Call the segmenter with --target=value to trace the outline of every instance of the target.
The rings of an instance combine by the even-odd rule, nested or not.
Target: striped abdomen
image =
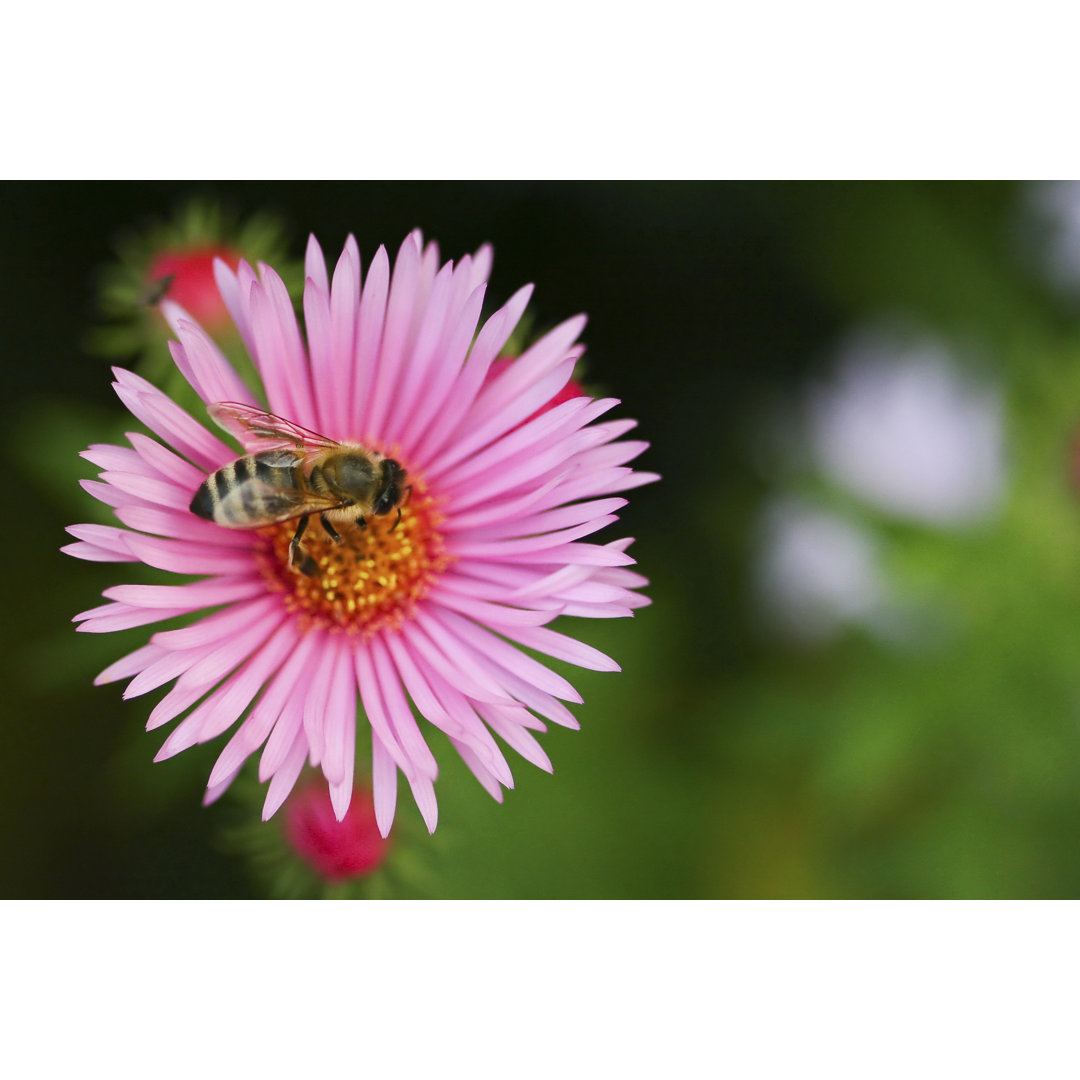
[[[301,516],[309,497],[303,465],[304,455],[291,450],[272,450],[242,457],[209,475],[197,491],[190,505],[191,511],[200,517],[227,528],[250,529]]]

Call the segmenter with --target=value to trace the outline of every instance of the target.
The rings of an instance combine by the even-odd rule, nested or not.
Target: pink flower
[[[403,773],[430,832],[436,827],[436,761],[423,736],[427,723],[443,731],[484,788],[500,801],[513,776],[494,735],[527,760],[550,772],[551,765],[535,736],[548,722],[578,727],[565,702],[581,702],[572,685],[518,646],[590,669],[618,670],[605,654],[545,625],[559,616],[620,617],[647,603],[624,539],[592,544],[584,539],[615,521],[621,492],[656,478],[626,466],[647,444],[620,440],[634,421],[595,422],[618,401],[577,396],[533,417],[564,389],[583,347],[575,343],[586,321],[580,315],[556,327],[489,381],[489,369],[524,311],[532,287],[522,288],[476,332],[491,261],[490,248],[438,269],[438,249],[414,232],[405,240],[393,265],[380,247],[362,284],[358,246],[350,236],[330,281],[319,245],[311,238],[306,258],[305,342],[281,279],[271,268],[214,264],[218,287],[261,377],[269,411],[332,439],[356,442],[400,461],[411,485],[400,516],[375,517],[334,544],[313,517],[302,543],[319,568],[311,577],[288,566],[295,520],[255,530],[222,528],[188,510],[204,477],[240,456],[213,432],[140,377],[116,368],[116,391],[129,410],[163,441],[131,433],[128,447],[93,445],[83,456],[105,471],[83,487],[113,508],[122,526],[74,525],[68,553],[91,560],[136,561],[203,580],[171,585],[121,585],[105,590],[106,603],[76,616],[81,631],[108,632],[217,609],[180,629],[165,630],[100,674],[97,684],[129,678],[125,698],[173,684],[149,715],[148,730],[185,715],[162,745],[157,761],[234,730],[210,774],[206,802],[217,799],[260,746],[259,779],[270,782],[262,816],[268,819],[285,800],[306,760],[323,771],[336,817],[344,819],[352,796],[358,708],[367,721],[375,814],[382,835],[388,835],[395,811],[398,772]],[[259,405],[207,333],[180,308],[166,301],[165,312],[180,342],[170,344],[176,364],[203,401]]]

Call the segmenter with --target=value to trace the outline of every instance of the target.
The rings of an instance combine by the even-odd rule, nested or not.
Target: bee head
[[[402,500],[402,483],[406,475],[406,470],[394,459],[387,458],[381,462],[382,474],[381,486],[373,505],[373,512],[377,515],[384,515],[390,513]]]

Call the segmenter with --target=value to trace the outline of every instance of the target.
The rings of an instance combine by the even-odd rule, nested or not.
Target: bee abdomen
[[[190,510],[199,517],[208,520],[212,520],[214,516],[215,501],[210,489],[210,482],[217,474],[212,474],[199,487],[190,504]]]
[[[290,455],[284,458],[280,452],[274,451],[240,458],[209,475],[194,495],[190,505],[191,511],[200,517],[226,527],[248,528],[288,517],[295,502],[292,496],[302,482],[302,474],[298,475],[297,457]]]

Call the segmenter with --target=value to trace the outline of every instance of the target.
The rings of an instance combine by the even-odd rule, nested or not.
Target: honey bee
[[[255,450],[209,475],[192,498],[190,510],[200,517],[227,528],[251,530],[294,519],[298,522],[289,549],[290,566],[311,577],[317,573],[317,564],[300,546],[311,515],[317,514],[326,533],[335,544],[343,540],[336,527],[366,527],[368,516],[384,516],[397,509],[400,524],[406,470],[395,460],[355,443],[335,442],[270,413],[243,404],[228,402],[209,405],[208,412],[218,425]]]

